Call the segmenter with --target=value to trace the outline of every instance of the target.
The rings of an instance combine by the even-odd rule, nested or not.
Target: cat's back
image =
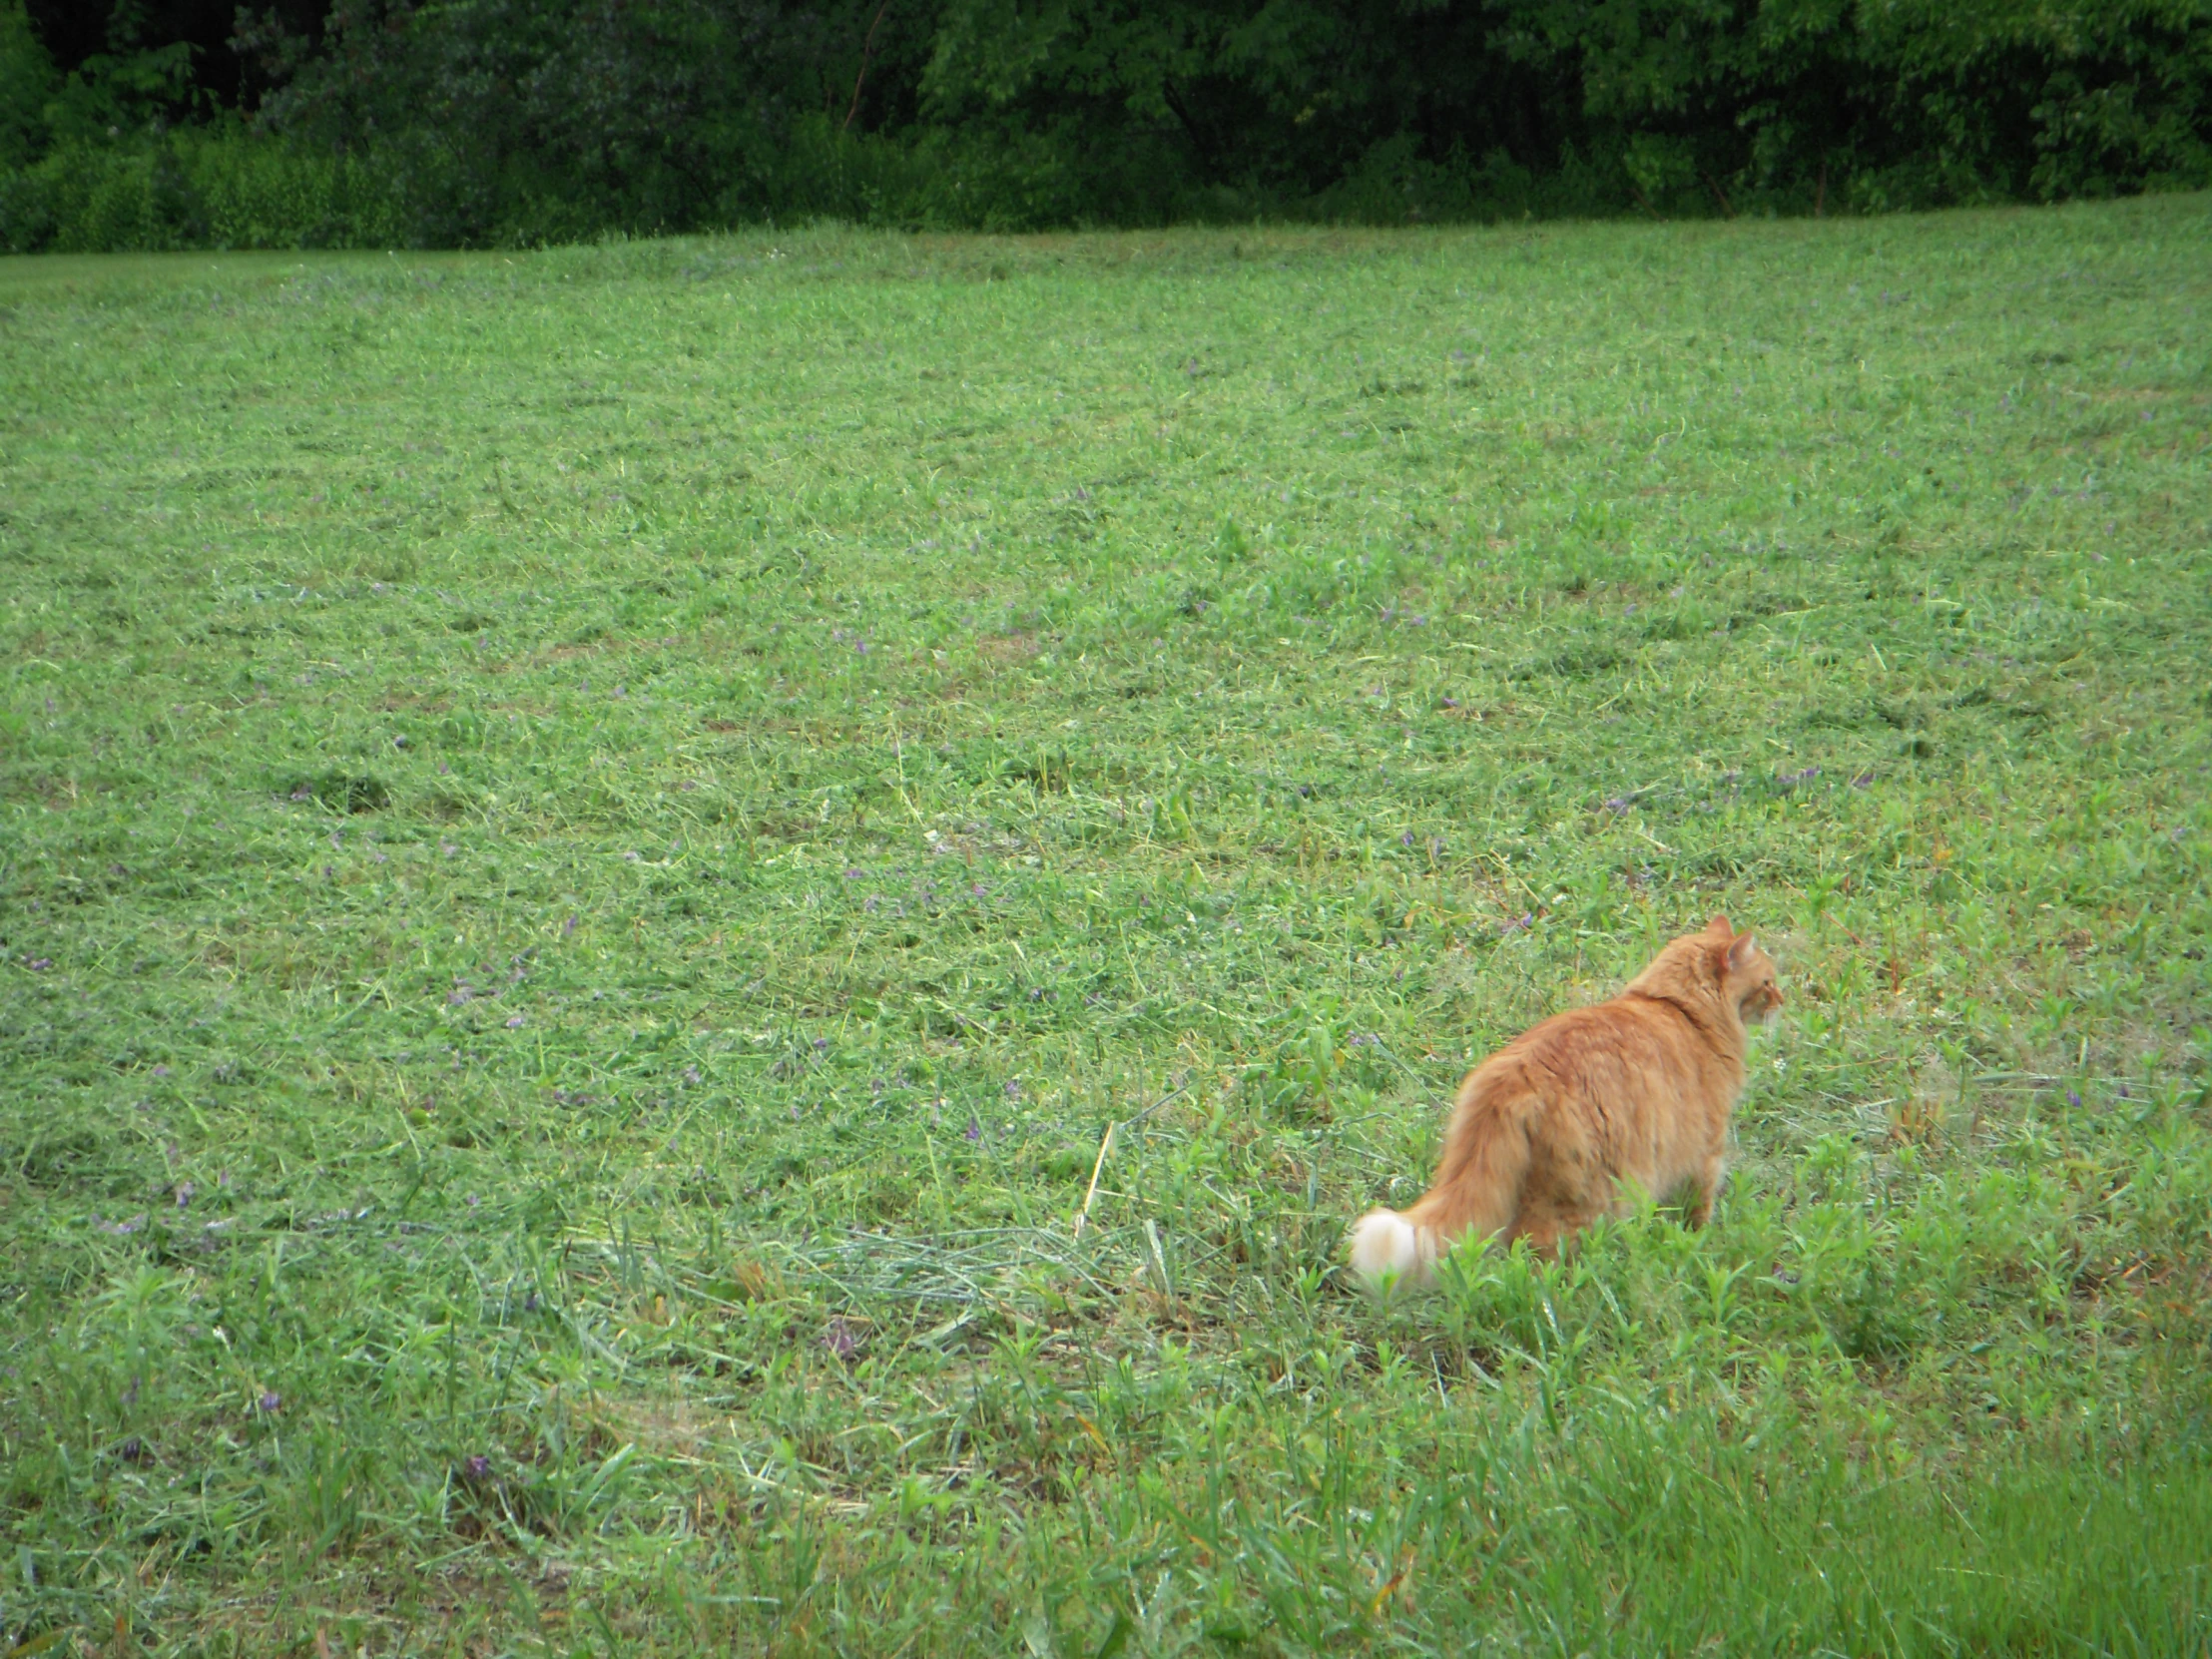
[[[1627,1082],[1643,1075],[1661,1074],[1671,1079],[1697,1066],[1694,1036],[1678,1009],[1644,996],[1623,995],[1601,1002],[1564,1010],[1539,1022],[1508,1042],[1468,1075],[1468,1087],[1479,1090],[1516,1081],[1544,1092],[1548,1086],[1582,1087]]]

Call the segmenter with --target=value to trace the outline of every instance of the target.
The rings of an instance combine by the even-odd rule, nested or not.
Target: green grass
[[[809,233],[482,258],[0,262],[0,1652],[900,1653],[2179,1654],[2212,1646],[2212,204],[2200,197],[1937,219],[1372,235],[1234,233],[989,242]],[[1469,1059],[1549,1009],[1608,993],[1661,939],[1722,909],[1770,942],[1792,1000],[1756,1051],[1732,1186],[1703,1234],[1652,1216],[1601,1229],[1570,1265],[1460,1261],[1440,1295],[1377,1309],[1339,1271],[1347,1222],[1422,1185],[1446,1097]],[[1120,1122],[1083,1235],[1073,1232],[1107,1125]]]

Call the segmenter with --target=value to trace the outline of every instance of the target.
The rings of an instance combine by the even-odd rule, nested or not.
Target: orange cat
[[[1553,1015],[1513,1040],[1468,1074],[1460,1088],[1430,1191],[1404,1213],[1377,1209],[1353,1231],[1352,1266],[1372,1286],[1423,1283],[1435,1261],[1463,1236],[1523,1238],[1545,1255],[1601,1215],[1625,1209],[1634,1190],[1660,1199],[1687,1192],[1691,1226],[1707,1221],[1722,1172],[1730,1115],[1744,1084],[1748,1021],[1765,1022],[1782,1003],[1773,962],[1720,915],[1704,931],[1673,940],[1614,1000]]]

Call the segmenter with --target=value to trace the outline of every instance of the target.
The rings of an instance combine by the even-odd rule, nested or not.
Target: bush
[[[392,247],[407,240],[402,204],[372,159],[346,154],[311,154],[278,141],[235,134],[212,137],[179,134],[174,146],[200,245],[221,248]]]
[[[407,220],[388,174],[364,157],[314,153],[276,138],[254,135],[234,125],[210,129],[180,129],[131,146],[64,145],[31,166],[0,173],[0,248],[10,252],[145,252],[184,249],[286,249],[395,246],[406,241]]]

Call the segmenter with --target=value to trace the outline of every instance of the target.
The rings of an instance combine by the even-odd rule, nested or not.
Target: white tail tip
[[[1354,1229],[1351,1258],[1353,1269],[1372,1290],[1384,1293],[1395,1287],[1410,1288],[1424,1281],[1426,1264],[1418,1230],[1403,1216],[1390,1210],[1377,1210],[1364,1217]]]

